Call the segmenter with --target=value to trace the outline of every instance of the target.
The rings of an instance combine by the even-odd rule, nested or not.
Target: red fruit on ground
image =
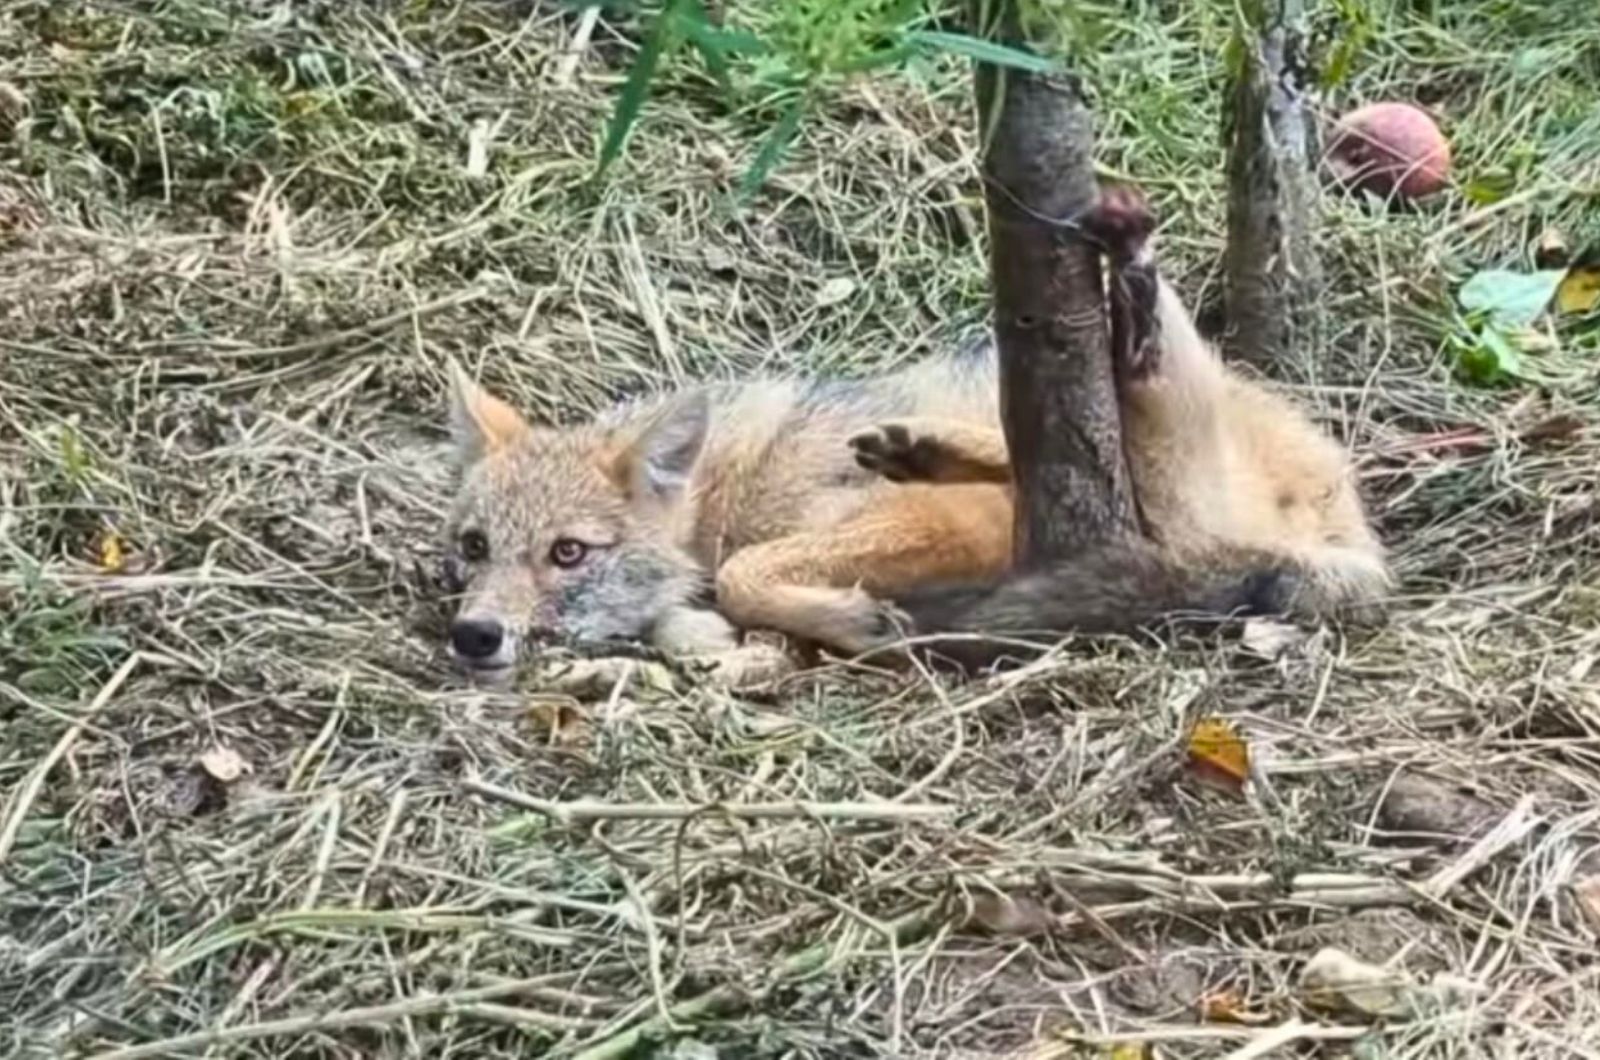
[[[1355,109],[1339,121],[1330,140],[1327,161],[1337,178],[1349,185],[1370,189],[1380,195],[1419,199],[1441,190],[1447,182],[1451,158],[1449,144],[1432,119],[1421,109],[1404,103],[1382,102]]]

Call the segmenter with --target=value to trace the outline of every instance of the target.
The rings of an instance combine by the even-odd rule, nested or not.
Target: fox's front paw
[[[893,605],[861,590],[850,592],[847,603],[839,608],[830,641],[834,650],[854,655],[858,655],[882,649],[902,640],[913,631],[910,616]]]
[[[732,650],[739,644],[738,635],[731,623],[722,615],[712,610],[683,606],[670,609],[659,618],[652,632],[652,643],[662,650],[677,654],[707,654]]]
[[[925,481],[932,478],[943,456],[941,444],[936,437],[918,434],[906,423],[891,421],[880,424],[848,439],[857,463],[865,469],[877,473],[894,482]]]
[[[702,661],[708,665],[707,677],[714,685],[735,691],[750,690],[776,681],[795,673],[798,669],[793,658],[781,648],[767,644],[748,644],[731,650],[702,657]]]

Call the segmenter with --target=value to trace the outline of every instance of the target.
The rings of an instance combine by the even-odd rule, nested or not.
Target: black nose
[[[504,628],[499,621],[492,619],[458,619],[451,623],[450,631],[451,641],[456,652],[464,658],[481,659],[494,655],[500,648],[504,639]]]

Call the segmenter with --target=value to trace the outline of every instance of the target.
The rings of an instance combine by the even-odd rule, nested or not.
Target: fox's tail
[[[1208,562],[1178,565],[1148,542],[1132,539],[1091,548],[1075,557],[1033,570],[1017,571],[989,584],[921,587],[898,595],[893,602],[910,621],[912,636],[933,638],[925,650],[969,669],[985,667],[1015,651],[1016,642],[1075,633],[1130,633],[1160,625],[1216,624],[1229,617],[1289,612],[1302,582],[1302,574],[1278,557],[1230,555]],[[969,636],[946,638],[947,634],[981,634],[989,640]]]

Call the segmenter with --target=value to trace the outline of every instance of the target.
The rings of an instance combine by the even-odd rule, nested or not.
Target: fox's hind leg
[[[1010,484],[1011,470],[1006,442],[1001,429],[936,418],[909,418],[883,422],[849,439],[857,464],[892,481],[952,484],[975,483]]]
[[[878,599],[928,583],[996,576],[1010,564],[1012,510],[1006,490],[990,485],[912,486],[882,491],[865,510],[830,530],[797,534],[738,551],[722,566],[717,575],[718,608],[740,627],[770,629],[848,653],[859,653],[898,639],[898,612]]]

